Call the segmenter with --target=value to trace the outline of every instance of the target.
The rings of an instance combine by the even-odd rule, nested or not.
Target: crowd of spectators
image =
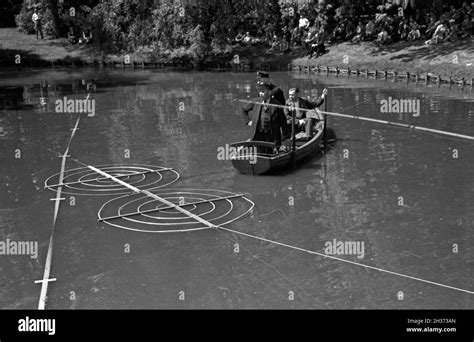
[[[443,41],[454,41],[471,37],[473,33],[473,14],[474,3],[470,4],[465,2],[458,8],[452,5],[445,4],[442,9],[433,7],[413,8],[409,5],[404,7],[402,1],[394,0],[383,5],[372,5],[368,2],[361,6],[355,6],[349,1],[344,1],[342,5],[338,7],[328,4],[319,4],[311,9],[307,8],[301,11],[294,10],[296,6],[291,10],[291,15],[287,15],[284,19],[281,32],[275,33],[272,27],[264,28],[265,35],[261,38],[252,38],[249,32],[240,32],[233,42],[243,44],[266,44],[270,46],[269,51],[286,51],[296,46],[303,46],[310,59],[313,55],[317,57],[325,52],[325,44],[346,41],[351,41],[355,43],[363,41],[373,41],[381,45],[389,44],[401,41],[412,42],[419,41],[429,45],[438,44]]]

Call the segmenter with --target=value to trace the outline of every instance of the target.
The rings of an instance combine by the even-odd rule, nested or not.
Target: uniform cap
[[[258,77],[265,78],[269,78],[269,73],[265,71],[258,71],[257,74]]]

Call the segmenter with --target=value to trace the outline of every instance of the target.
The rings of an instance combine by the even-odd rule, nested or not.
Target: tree
[[[55,37],[56,38],[57,38],[61,36],[61,30],[60,19],[56,0],[49,0],[47,1],[50,11],[51,11],[52,23],[53,30]]]
[[[19,13],[21,8],[21,2],[19,2],[15,0],[2,0],[0,6],[0,27],[7,27],[14,26],[15,24],[15,15]]]

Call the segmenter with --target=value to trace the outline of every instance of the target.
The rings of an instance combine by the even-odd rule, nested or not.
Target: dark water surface
[[[52,151],[64,153],[78,114],[55,113],[55,100],[65,97],[84,98],[89,91],[96,102],[96,116],[83,115],[69,152],[71,156],[92,165],[111,164],[144,164],[174,167],[182,177],[172,186],[246,193],[256,206],[252,214],[228,226],[232,229],[321,253],[327,241],[359,241],[365,244],[364,258],[344,254],[344,259],[467,290],[474,291],[474,144],[468,141],[354,120],[332,117],[328,120],[339,138],[325,156],[312,159],[295,171],[269,176],[249,176],[238,174],[229,161],[217,160],[217,148],[231,142],[248,139],[249,130],[243,123],[236,100],[255,95],[255,74],[208,73],[168,73],[148,71],[51,71],[4,75],[0,79],[0,125],[5,133],[0,139],[0,239],[39,241],[39,255],[36,260],[26,256],[0,256],[0,308],[36,308],[41,287],[33,282],[42,278],[53,218],[53,192],[43,188],[45,179],[60,171],[61,160]],[[145,234],[116,229],[97,222],[97,212],[106,197],[78,196],[74,207],[65,194],[57,220],[51,275],[58,281],[50,283],[47,308],[199,308],[474,309],[474,295],[314,255],[218,230],[171,234]],[[324,85],[329,88],[328,110],[474,135],[474,91],[410,85],[391,82],[273,73],[273,81],[286,91],[291,86],[299,86],[305,95],[319,95]],[[380,101],[387,98],[420,99],[420,115],[380,113]],[[66,168],[81,167],[69,159]]]

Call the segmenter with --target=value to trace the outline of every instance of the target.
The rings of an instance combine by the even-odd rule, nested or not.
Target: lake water
[[[329,125],[339,138],[324,155],[317,156],[295,170],[269,176],[240,175],[228,161],[217,160],[217,149],[229,143],[248,139],[250,129],[243,124],[238,100],[253,97],[256,91],[254,73],[165,72],[79,69],[62,71],[36,71],[2,75],[0,82],[0,179],[0,240],[38,241],[38,258],[22,255],[0,255],[0,308],[37,308],[41,285],[33,282],[42,278],[53,223],[54,193],[44,188],[45,179],[61,171],[61,160],[55,153],[64,153],[79,114],[56,112],[56,100],[87,98],[95,100],[95,116],[82,114],[78,129],[71,142],[66,170],[81,167],[73,158],[90,165],[114,164],[118,165],[143,164],[175,168],[181,178],[169,188],[215,189],[244,194],[255,203],[254,212],[228,225],[230,229],[324,254],[328,242],[363,242],[364,255],[334,255],[346,260],[474,292],[474,144],[469,141],[350,119],[329,117]],[[64,195],[56,223],[51,276],[57,279],[49,285],[47,309],[125,308],[301,308],[336,309],[474,309],[474,296],[465,292],[316,255],[220,230],[167,234],[151,234],[122,230],[97,222],[97,211],[109,197]],[[272,81],[286,91],[297,85],[305,96],[319,96],[324,86],[329,89],[327,107],[329,111],[404,123],[474,136],[474,94],[472,90],[358,79],[272,72]],[[420,113],[381,113],[381,101],[391,98],[420,100]]]

